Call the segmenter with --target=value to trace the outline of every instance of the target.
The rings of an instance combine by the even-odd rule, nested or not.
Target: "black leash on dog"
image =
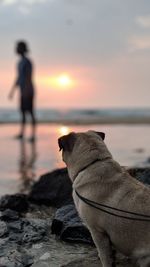
[[[137,221],[141,221],[150,222],[150,216],[148,215],[146,215],[138,213],[131,212],[120,209],[115,208],[110,206],[95,202],[86,198],[82,196],[75,190],[76,193],[79,198],[85,203],[90,206],[103,212],[113,216],[121,218],[126,219]],[[129,217],[129,216],[120,215],[110,211],[109,210],[110,210],[123,213],[124,214],[132,215],[142,217],[142,218]],[[108,210],[105,210],[105,208],[108,209]]]

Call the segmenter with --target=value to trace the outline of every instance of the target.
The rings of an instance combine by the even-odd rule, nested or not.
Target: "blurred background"
[[[29,44],[30,56],[33,60],[35,67],[35,81],[37,89],[37,108],[72,108],[131,107],[149,107],[150,87],[150,77],[149,73],[150,67],[150,3],[146,0],[127,0],[125,1],[115,0],[21,0],[0,0],[0,20],[1,42],[0,56],[1,60],[0,69],[1,107],[16,107],[16,102],[12,103],[8,102],[7,95],[9,89],[15,76],[15,61],[17,60],[14,49],[17,40],[24,39]]]
[[[149,166],[150,148],[149,149],[150,126],[150,2],[146,0],[129,0],[123,1],[115,0],[12,0],[0,0],[0,30],[1,34],[0,59],[0,145],[1,149],[0,162],[0,194],[16,192],[27,192],[31,185],[41,174],[59,167],[64,167],[57,145],[58,137],[71,131],[85,131],[91,129],[106,132],[106,142],[115,159],[122,165],[129,166]],[[38,120],[37,133],[37,140],[33,145],[26,140],[18,141],[13,138],[18,131],[20,118],[18,110],[18,91],[11,102],[8,98],[10,89],[16,77],[18,58],[15,53],[16,41],[23,40],[27,42],[29,47],[29,56],[34,66],[34,82],[36,90],[36,112]]]

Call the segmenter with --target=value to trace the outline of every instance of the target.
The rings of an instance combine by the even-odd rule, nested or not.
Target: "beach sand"
[[[102,125],[75,125],[45,124],[39,124],[37,128],[37,140],[35,144],[29,143],[27,139],[23,142],[19,141],[14,138],[19,130],[19,124],[7,124],[0,126],[0,145],[1,149],[0,156],[0,195],[11,194],[18,192],[27,192],[34,181],[39,178],[39,176],[54,169],[64,167],[64,163],[62,162],[61,153],[58,148],[57,140],[60,136],[68,133],[71,131],[81,132],[82,131],[86,131],[90,129],[97,131],[104,131],[106,134],[106,139],[105,141],[114,158],[123,166],[149,166],[147,160],[150,156],[150,125],[110,125],[106,124]],[[27,132],[27,137],[30,135],[30,130],[28,127]]]

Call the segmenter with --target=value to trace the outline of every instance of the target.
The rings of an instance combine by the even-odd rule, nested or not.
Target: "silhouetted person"
[[[17,78],[10,92],[9,96],[10,100],[13,97],[15,89],[19,86],[20,96],[20,110],[22,119],[21,124],[21,131],[17,137],[19,139],[23,139],[25,134],[26,117],[27,113],[31,116],[32,127],[32,131],[31,138],[29,139],[32,143],[35,139],[35,131],[36,121],[34,111],[34,94],[35,96],[34,87],[32,81],[32,73],[33,67],[31,62],[29,58],[26,56],[28,52],[28,48],[26,43],[22,41],[21,41],[17,43],[16,49],[16,53],[20,56],[20,60],[18,64],[18,68],[17,72],[18,72]]]

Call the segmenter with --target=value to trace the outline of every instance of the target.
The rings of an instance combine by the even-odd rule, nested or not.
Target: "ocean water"
[[[106,135],[105,142],[114,159],[119,162],[123,166],[146,166],[150,166],[150,124],[135,124],[131,125],[125,124],[126,125],[118,124],[88,124],[84,125],[70,124],[47,123],[37,125],[37,139],[34,145],[27,140],[30,135],[30,128],[28,124],[25,140],[22,142],[15,139],[15,135],[19,132],[19,124],[15,123],[0,124],[0,195],[11,194],[18,192],[26,193],[30,188],[34,181],[39,179],[40,176],[57,168],[65,167],[62,157],[61,152],[59,152],[58,141],[59,137],[72,131],[79,132],[90,130],[101,131],[105,132]]]
[[[146,108],[141,109],[137,108],[131,109],[121,109],[117,108],[119,109],[68,109],[64,110],[54,109],[39,109],[36,111],[37,117],[39,123],[49,123],[47,122],[54,123],[52,122],[59,123],[65,122],[70,123],[81,124],[104,123],[150,123],[150,109]],[[18,111],[13,109],[0,109],[0,123],[14,123],[19,122],[20,119],[20,115]]]
[[[97,131],[104,131],[106,134],[106,138],[105,142],[113,156],[122,166],[150,166],[150,109],[77,109],[61,110],[53,109],[37,110],[36,112],[38,121],[37,132],[37,140],[35,144],[28,143],[28,138],[30,135],[30,125],[27,126],[27,134],[26,139],[22,142],[20,142],[14,138],[19,131],[20,113],[16,110],[4,109],[0,109],[0,191],[0,195],[8,193],[23,192],[27,192],[30,188],[32,184],[36,180],[43,174],[57,168],[66,167],[62,160],[57,141],[59,137],[72,131],[79,132],[91,129]]]

